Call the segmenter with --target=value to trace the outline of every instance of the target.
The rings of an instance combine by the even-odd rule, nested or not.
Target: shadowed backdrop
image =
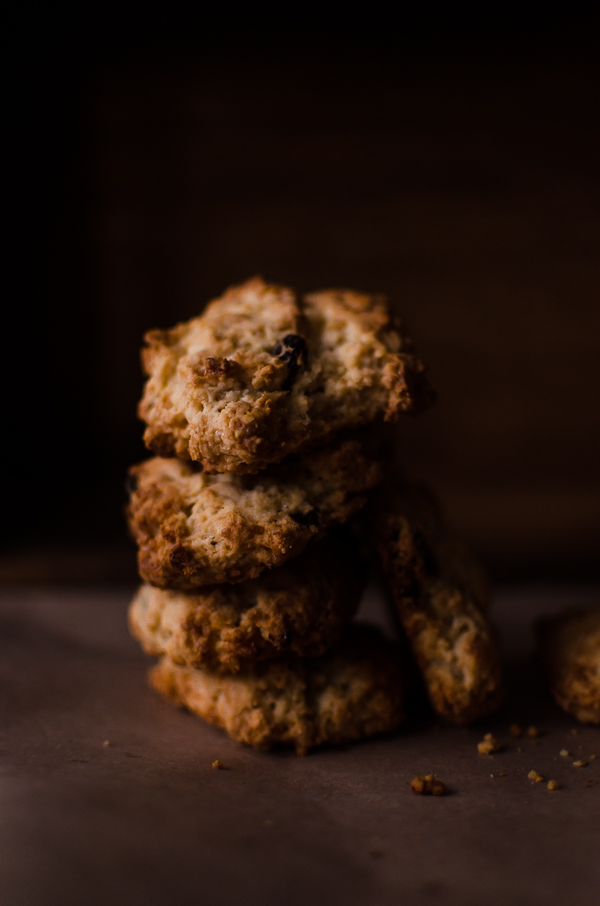
[[[419,19],[409,38],[377,28],[304,44],[279,31],[258,36],[240,26],[230,41],[225,30],[199,48],[179,24],[136,44],[133,38],[85,44],[37,90],[33,124],[35,171],[27,183],[34,225],[24,219],[31,265],[24,275],[13,336],[28,335],[28,367],[12,341],[7,355],[15,355],[11,425],[20,441],[9,445],[5,572],[16,577],[35,551],[39,570],[46,574],[77,550],[82,576],[94,560],[98,575],[126,575],[134,558],[124,539],[122,478],[128,464],[145,456],[135,409],[142,385],[139,352],[143,331],[189,318],[229,285],[258,273],[303,291],[340,285],[385,293],[409,326],[439,396],[436,409],[397,426],[398,462],[410,473],[431,482],[454,524],[477,548],[498,579],[597,578],[600,540],[600,216],[598,204],[598,73],[586,39],[590,23],[574,16],[517,34],[491,34],[481,25],[463,33],[444,25],[432,36]]]

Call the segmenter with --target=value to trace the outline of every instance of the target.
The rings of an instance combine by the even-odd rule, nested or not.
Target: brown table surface
[[[600,752],[600,731],[579,726],[556,708],[545,690],[532,656],[531,621],[537,614],[599,598],[599,588],[504,588],[496,594],[495,610],[507,659],[509,701],[497,716],[469,729],[446,729],[429,720],[405,726],[396,736],[298,757],[288,752],[265,754],[240,746],[214,728],[158,699],[146,686],[147,660],[127,634],[125,613],[131,589],[38,588],[5,590],[0,596],[0,797],[0,895],[3,906],[51,906],[227,904],[416,904],[436,902],[465,906],[597,904],[600,890],[600,757],[579,769],[571,762]],[[436,772],[453,790],[446,798],[417,797],[408,790],[413,775]],[[480,756],[475,745],[489,729],[503,742],[503,751],[492,757]],[[544,733],[538,740],[511,738],[507,727],[514,721],[537,725]],[[557,793],[526,779],[531,768],[565,785]],[[373,592],[363,605],[363,615],[377,619],[379,603]],[[227,770],[211,769],[216,757],[223,761]],[[573,754],[567,759],[558,754],[564,747]]]

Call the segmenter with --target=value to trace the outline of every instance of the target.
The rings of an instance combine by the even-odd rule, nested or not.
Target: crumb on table
[[[447,791],[444,783],[436,779],[433,774],[422,776],[418,776],[413,779],[410,785],[412,791],[420,795],[433,795],[440,796],[445,795]]]
[[[560,750],[560,756],[565,757],[570,757],[570,753],[571,754],[567,749],[564,748]]]
[[[578,767],[584,767],[588,765],[588,762],[584,760],[580,759],[574,762],[573,761],[573,766]]]
[[[528,737],[536,738],[540,736],[541,735],[541,731],[534,725],[533,725],[528,728],[526,732]]]
[[[538,772],[534,770],[531,770],[528,775],[528,779],[529,779],[535,782],[542,782],[544,781],[544,777]]]
[[[550,780],[547,785],[548,790],[552,791],[557,790],[561,788],[561,784],[557,781],[555,780]]]
[[[212,768],[215,769],[221,769],[225,768],[223,763],[220,759],[216,759],[212,764]]]
[[[510,735],[516,738],[520,738],[524,732],[523,728],[517,723],[513,723],[509,728]]]
[[[478,750],[480,754],[491,754],[500,750],[500,743],[495,739],[491,733],[486,733],[482,742],[478,742]]]

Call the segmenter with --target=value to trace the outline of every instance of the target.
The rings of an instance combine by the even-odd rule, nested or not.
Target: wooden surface
[[[2,591],[0,600],[0,898],[3,906],[96,906],[122,902],[132,906],[195,906],[345,904],[349,906],[445,903],[454,906],[555,906],[596,904],[600,876],[600,757],[584,768],[571,767],[574,759],[600,753],[600,731],[579,726],[553,706],[532,659],[531,621],[538,614],[599,599],[600,589],[555,587],[499,590],[494,609],[503,636],[510,700],[498,715],[470,729],[443,729],[428,719],[405,726],[395,737],[317,752],[301,759],[289,753],[261,753],[240,746],[189,714],[176,710],[148,690],[145,677],[149,662],[127,634],[125,614],[132,588],[39,588]],[[408,788],[413,776],[434,771],[453,793],[444,799],[416,797]],[[512,721],[536,725],[544,732],[538,741],[511,738],[507,728]],[[494,758],[478,756],[476,744],[491,729],[504,747]],[[532,768],[565,784],[554,794],[525,777]],[[375,591],[364,601],[362,616],[385,623]],[[211,763],[219,757],[228,769],[212,770]],[[562,759],[558,752],[566,747],[574,757]]]

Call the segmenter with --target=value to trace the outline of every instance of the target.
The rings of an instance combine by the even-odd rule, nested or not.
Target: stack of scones
[[[346,290],[323,291],[298,298],[292,290],[253,279],[230,289],[190,322],[148,334],[142,360],[148,378],[138,412],[147,425],[143,440],[156,456],[130,469],[128,521],[139,550],[138,563],[143,583],[130,606],[130,627],[146,652],[162,658],[149,676],[153,688],[243,742],[263,749],[278,744],[293,745],[299,754],[322,743],[340,743],[394,730],[403,720],[408,657],[371,627],[350,623],[359,604],[366,573],[361,551],[368,543],[379,558],[411,660],[420,673],[434,710],[449,722],[466,723],[493,710],[501,700],[500,665],[486,613],[488,594],[484,577],[463,548],[447,533],[435,502],[426,491],[391,476],[382,484],[384,468],[373,452],[379,424],[421,411],[433,400],[423,367],[402,327],[391,319],[384,299]]]

